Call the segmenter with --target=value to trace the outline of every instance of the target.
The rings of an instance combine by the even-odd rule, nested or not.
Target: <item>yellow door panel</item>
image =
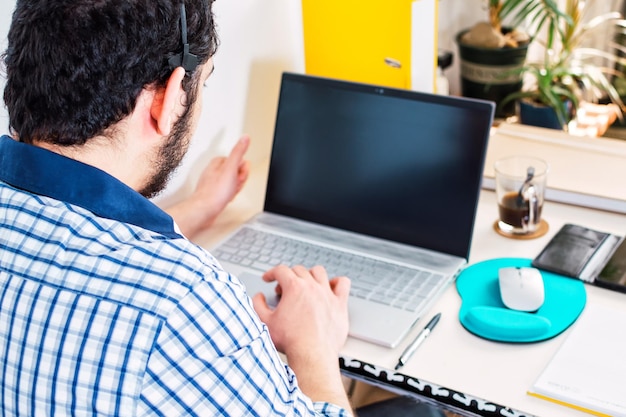
[[[305,53],[305,69],[308,74],[338,78],[360,82],[374,83],[393,87],[410,88],[411,84],[411,0],[302,0]]]

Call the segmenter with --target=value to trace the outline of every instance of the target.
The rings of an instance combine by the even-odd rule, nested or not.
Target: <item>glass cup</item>
[[[535,233],[541,225],[541,217],[544,200],[547,176],[549,168],[548,164],[542,159],[526,156],[513,156],[496,160],[495,165],[495,175],[496,191],[499,213],[499,219],[496,227],[502,232],[506,234],[523,236]]]

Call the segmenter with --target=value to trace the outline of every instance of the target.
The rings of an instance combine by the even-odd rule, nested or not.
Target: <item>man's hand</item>
[[[348,331],[348,311],[347,304],[351,281],[345,277],[339,277],[329,280],[325,269],[318,265],[309,270],[302,266],[289,267],[280,265],[263,274],[263,279],[268,282],[278,282],[277,290],[281,295],[280,301],[274,310],[269,307],[263,294],[256,294],[253,299],[254,307],[262,321],[266,323],[276,347],[289,357],[291,352],[323,350],[332,355],[334,360],[345,342]]]
[[[192,239],[194,235],[204,230],[210,226],[224,209],[242,189],[249,176],[249,163],[243,158],[250,144],[249,136],[242,136],[227,157],[214,157],[203,171],[193,193],[186,199],[166,210],[174,219],[185,236]]]
[[[350,404],[341,380],[338,359],[338,354],[347,337],[348,329],[348,299],[350,288],[350,280],[345,277],[337,277],[329,280],[325,269],[319,265],[309,270],[302,266],[288,267],[280,264],[264,274],[263,279],[268,282],[276,282],[281,298],[275,309],[269,307],[263,294],[258,294],[253,297],[254,308],[262,321],[268,326],[271,337],[278,350],[285,354],[289,365],[294,371],[298,379],[300,389],[314,401],[326,401],[339,405],[350,411]]]
[[[249,136],[243,136],[236,144],[227,157],[217,157],[212,159],[201,175],[195,190],[195,197],[199,199],[210,203],[216,213],[219,214],[225,207],[237,194],[243,187],[249,175],[249,162],[243,159],[250,143]]]

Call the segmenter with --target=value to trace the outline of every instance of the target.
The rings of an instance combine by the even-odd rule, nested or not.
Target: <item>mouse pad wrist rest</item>
[[[470,332],[486,339],[504,342],[536,342],[554,337],[569,327],[578,317],[584,308],[586,301],[586,290],[582,281],[544,271],[540,271],[544,282],[545,298],[544,303],[536,312],[530,313],[508,309],[502,302],[498,282],[498,269],[505,267],[531,267],[531,259],[519,258],[497,258],[470,265],[458,277],[456,283],[457,290],[462,300],[459,316],[460,323]]]

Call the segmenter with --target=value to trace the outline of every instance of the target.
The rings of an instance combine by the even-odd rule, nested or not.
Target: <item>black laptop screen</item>
[[[411,245],[418,246],[468,258],[489,132],[493,117],[493,103],[454,97],[442,96],[293,74],[283,74],[265,203],[267,211]]]

